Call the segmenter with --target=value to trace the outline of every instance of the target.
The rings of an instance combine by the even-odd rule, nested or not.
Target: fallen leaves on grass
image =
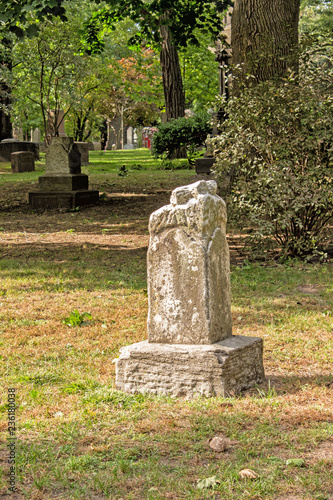
[[[260,476],[257,473],[250,469],[244,469],[239,472],[240,479],[256,479]]]
[[[220,484],[220,481],[216,479],[216,475],[211,477],[200,480],[197,481],[197,487],[198,489],[213,488]]]
[[[288,459],[285,464],[293,467],[303,467],[305,464],[305,460],[300,458],[296,458],[292,459]]]

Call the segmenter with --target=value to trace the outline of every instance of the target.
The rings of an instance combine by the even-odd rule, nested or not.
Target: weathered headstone
[[[39,128],[38,127],[31,131],[31,140],[36,143],[40,143],[41,141],[41,132]]]
[[[152,213],[149,221],[150,239],[148,254],[148,340],[122,348],[116,363],[116,387],[128,393],[147,392],[192,397],[198,394],[209,396],[234,394],[264,380],[263,355],[263,343],[261,338],[232,335],[229,253],[226,237],[226,207],[224,202],[216,193],[217,186],[214,181],[200,181],[194,184],[178,188],[173,191],[170,204]]]
[[[88,191],[88,176],[81,173],[81,155],[77,147],[72,138],[68,137],[54,137],[45,157],[46,169],[45,175],[39,177],[39,191],[29,193],[29,201],[31,209],[46,209],[63,208],[72,209],[84,205],[96,203],[99,199],[99,191]]]
[[[12,173],[17,173],[34,171],[35,169],[34,153],[33,152],[25,151],[27,152],[22,151],[24,152],[17,152],[11,153],[11,169]]]
[[[87,142],[83,142],[75,141],[74,144],[76,144],[79,151],[81,155],[81,165],[88,165],[89,163],[89,145]]]

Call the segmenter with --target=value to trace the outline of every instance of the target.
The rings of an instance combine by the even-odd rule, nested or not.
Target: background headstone
[[[11,169],[12,173],[17,173],[34,171],[35,169],[34,153],[27,151],[25,152],[17,152],[11,153]]]
[[[35,160],[39,160],[39,144],[26,141],[20,141],[16,139],[6,139],[0,142],[0,162],[11,162],[11,153],[15,152],[24,151],[31,151],[34,155]]]
[[[99,199],[99,191],[88,191],[88,176],[81,173],[81,155],[77,144],[74,143],[73,138],[67,137],[55,137],[47,151],[45,157],[46,168],[45,175],[39,177],[39,191],[29,193],[29,204],[32,209],[51,209],[58,208],[73,209],[79,206],[96,203]]]

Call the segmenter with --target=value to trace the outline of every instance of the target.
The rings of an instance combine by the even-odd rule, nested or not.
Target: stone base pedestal
[[[36,210],[69,209],[74,209],[80,206],[96,204],[99,200],[99,191],[83,190],[81,191],[38,191],[29,193],[29,202],[30,208]]]
[[[196,160],[195,161],[195,166],[196,174],[210,174],[211,169],[215,161],[215,158],[211,157],[204,157]]]
[[[257,337],[231,336],[221,341],[211,344],[202,345],[170,344],[158,344],[145,341],[127,346],[120,349],[120,357],[116,359],[116,388],[129,393],[145,393],[162,394],[174,396],[184,396],[189,398],[199,395],[228,397],[263,381],[264,377],[263,356],[263,340]]]
[[[39,177],[39,188],[43,191],[71,191],[88,190],[88,175],[79,173],[79,174],[62,174],[46,174]]]

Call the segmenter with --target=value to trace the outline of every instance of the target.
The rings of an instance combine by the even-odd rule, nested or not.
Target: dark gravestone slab
[[[0,162],[11,162],[11,155],[13,152],[28,151],[33,152],[35,160],[39,160],[39,144],[31,142],[25,141],[9,140],[7,139],[0,142]]]
[[[99,192],[91,190],[84,190],[82,191],[53,191],[55,192],[47,191],[33,192],[29,193],[29,204],[31,209],[36,210],[46,210],[61,209],[72,210],[80,206],[96,204],[99,200]]]
[[[197,174],[210,174],[211,169],[215,161],[215,158],[211,157],[202,157],[204,158],[197,159],[195,162],[195,169]]]
[[[74,142],[74,143],[77,147],[81,155],[81,165],[88,165],[89,163],[89,144],[86,142]]]
[[[34,156],[33,152],[25,151],[27,152],[17,152],[11,153],[11,169],[12,173],[17,173],[34,171],[35,169],[35,165]]]

